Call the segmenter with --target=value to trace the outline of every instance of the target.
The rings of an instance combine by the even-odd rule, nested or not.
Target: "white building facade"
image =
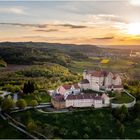
[[[63,85],[59,87],[58,86],[57,93],[58,93],[62,95],[67,95],[72,94],[76,95],[74,94],[79,94],[81,90],[79,85],[78,84],[74,84],[72,85]]]
[[[110,72],[102,71],[89,71],[85,70],[83,73],[83,79],[80,83],[80,85],[81,89],[85,90],[90,89],[96,91],[105,90],[109,91],[113,90],[117,90],[119,91],[123,90],[122,81],[120,76],[118,75],[120,74],[114,74]]]

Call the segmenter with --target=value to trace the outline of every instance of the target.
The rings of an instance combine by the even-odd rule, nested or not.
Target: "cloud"
[[[140,0],[130,0],[130,4],[136,6],[140,6]]]
[[[55,26],[61,26],[70,28],[74,29],[72,28],[86,28],[88,26],[79,25],[67,24],[59,24]]]
[[[42,32],[54,32],[58,31],[58,29],[54,29],[42,30],[38,29],[33,31]]]
[[[0,23],[0,25],[7,25],[14,26],[27,27],[35,27],[42,28],[46,28],[48,26],[45,24],[29,24],[15,23]]]
[[[4,13],[11,14],[12,13],[13,14],[24,15],[28,14],[24,11],[26,10],[22,7],[0,7],[0,13]]]
[[[0,25],[8,25],[15,26],[28,27],[32,27],[45,28],[50,25],[53,26],[59,27],[57,26],[59,26],[71,28],[71,29],[76,28],[86,28],[87,26],[80,25],[66,24],[29,24],[15,23],[0,23]],[[56,31],[56,29],[51,29],[49,30],[35,30],[38,31]]]
[[[104,37],[98,38],[93,38],[91,39],[102,40],[107,40],[114,39],[114,37],[112,36],[108,37]]]
[[[115,22],[120,23],[127,23],[127,21],[122,18],[122,17],[114,15],[108,14],[99,14],[95,15],[88,15],[89,19],[93,21],[101,23],[108,22],[114,22],[117,23]]]

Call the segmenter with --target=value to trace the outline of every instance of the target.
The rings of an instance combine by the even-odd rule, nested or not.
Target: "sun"
[[[130,0],[130,3],[133,5],[140,5],[140,0]]]
[[[128,24],[128,34],[135,35],[140,35],[140,23],[132,23]]]

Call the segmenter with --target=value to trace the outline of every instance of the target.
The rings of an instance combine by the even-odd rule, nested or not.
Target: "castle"
[[[83,73],[83,80],[79,83],[73,84],[69,84],[63,85],[57,88],[56,93],[52,98],[52,103],[54,107],[60,109],[58,108],[77,107],[88,107],[92,106],[96,108],[106,107],[110,105],[110,99],[106,91],[122,91],[123,89],[121,77],[120,78],[119,74],[115,74],[111,72],[101,71],[91,71],[85,70]],[[92,93],[86,93],[83,91],[87,91],[91,89]],[[100,92],[100,94],[96,93],[99,92]]]
[[[105,91],[111,91],[115,90],[119,91],[123,90],[122,82],[121,78],[119,74],[111,73],[113,72],[99,71],[94,71],[84,70],[83,75],[83,79],[80,83],[80,85],[81,89],[85,90],[90,89],[96,91],[104,90]]]

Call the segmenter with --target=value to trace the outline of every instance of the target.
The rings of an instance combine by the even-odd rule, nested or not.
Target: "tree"
[[[27,94],[28,94],[28,84],[26,83],[24,83],[23,92]]]
[[[104,116],[104,115],[101,111],[99,114],[99,117],[103,118]]]
[[[101,128],[98,124],[96,127],[96,131],[99,135],[101,132]]]
[[[58,129],[53,126],[45,123],[42,128],[43,128],[42,132],[47,135],[46,136],[46,137],[51,138],[55,137],[54,136],[54,130],[55,132],[57,131],[53,129]]]
[[[124,134],[125,130],[124,126],[125,125],[121,124],[118,130],[118,131],[120,138],[124,138],[126,136]]]
[[[113,112],[114,117],[122,122],[127,118],[128,118],[129,115],[128,110],[124,104],[123,106],[122,106],[119,108],[114,109]]]
[[[85,127],[84,130],[86,132],[90,132],[92,130],[88,127]]]
[[[72,133],[72,136],[77,137],[78,136],[78,132],[74,130]]]
[[[140,124],[140,119],[138,118],[136,118],[133,123],[135,126],[139,126]]]
[[[87,123],[87,122],[84,118],[82,121],[83,126],[84,125],[88,124]]]
[[[127,116],[128,112],[128,109],[124,104],[120,109],[120,113],[126,114]]]
[[[122,123],[126,118],[126,114],[122,113],[119,115],[119,118]]]
[[[2,110],[7,112],[8,111],[14,106],[14,102],[13,99],[9,98],[5,98],[7,99],[3,99],[5,100],[3,101],[1,106]]]
[[[3,99],[4,98],[0,96],[0,106],[2,103]]]
[[[138,102],[134,105],[134,111],[138,113],[139,111],[140,113],[140,101],[136,101]]]
[[[83,138],[86,139],[90,138],[89,137],[88,134],[84,134]]]
[[[26,101],[23,99],[19,99],[16,103],[17,107],[21,108],[19,109],[24,109],[27,105]]]
[[[68,132],[65,128],[61,128],[60,130],[60,134],[63,136],[66,136]]]
[[[28,81],[28,83],[29,93],[33,93],[35,89],[35,83],[30,81]]]
[[[30,93],[30,94],[34,92],[35,88],[35,83],[30,81],[26,82],[28,83],[24,83],[23,92],[27,94]]]
[[[31,105],[33,108],[38,105],[38,104],[37,100],[32,100],[31,103]]]
[[[30,119],[27,125],[27,128],[31,131],[38,129],[37,128],[37,126],[35,122],[33,121],[35,120]]]

